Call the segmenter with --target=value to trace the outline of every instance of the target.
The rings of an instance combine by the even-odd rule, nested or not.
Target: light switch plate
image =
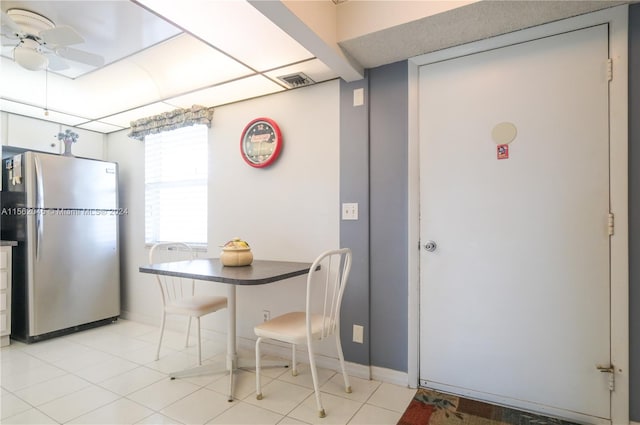
[[[342,206],[342,220],[358,220],[358,203],[343,203]]]

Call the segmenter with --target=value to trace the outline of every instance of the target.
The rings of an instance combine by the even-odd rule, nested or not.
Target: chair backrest
[[[307,333],[311,336],[311,324],[313,315],[322,315],[322,333],[315,336],[321,339],[331,335],[340,327],[340,310],[344,292],[349,275],[351,266],[352,254],[350,248],[342,248],[323,252],[313,263],[307,278],[306,312],[307,324]]]
[[[162,242],[154,245],[149,252],[149,260],[150,264],[190,260],[194,259],[193,250],[189,245],[179,242]],[[162,295],[162,301],[165,306],[175,300],[194,295],[195,284],[193,280],[170,276],[159,275],[155,275]]]

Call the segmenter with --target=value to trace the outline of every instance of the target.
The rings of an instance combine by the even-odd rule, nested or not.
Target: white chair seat
[[[293,344],[306,344],[307,340],[306,317],[306,312],[291,312],[275,317],[268,321],[258,325],[254,328],[255,334],[260,337],[277,340]],[[313,315],[311,318],[311,323],[313,339],[318,339],[322,333],[323,319],[323,315]]]
[[[189,297],[177,300],[168,304],[165,309],[166,313],[173,314],[177,314],[195,317],[199,317],[226,307],[227,305],[227,298],[219,296],[197,296],[193,297]]]

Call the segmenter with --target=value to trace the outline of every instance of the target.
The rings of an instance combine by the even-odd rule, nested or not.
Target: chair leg
[[[161,345],[163,339],[163,335],[165,327],[166,313],[163,311],[161,322],[160,333],[158,343],[155,360],[159,360],[159,356]]]
[[[256,396],[257,400],[262,400],[263,396],[261,390],[261,375],[260,352],[260,344],[263,337],[258,337],[256,341],[255,353],[256,357]]]
[[[344,357],[340,340],[340,336],[337,331],[335,335],[337,348],[342,372],[345,386],[345,393],[352,393],[352,389],[350,385],[349,378],[346,372]]]
[[[191,316],[189,316],[188,319],[186,334],[185,344],[185,348],[189,347],[188,346],[189,339],[191,326]]]
[[[202,363],[201,344],[201,334],[200,321],[200,317],[196,317],[197,333],[197,347],[198,363],[199,367]],[[189,318],[190,322],[191,318]]]
[[[308,348],[310,367],[312,373],[313,383],[318,412],[319,418],[325,418],[326,414],[321,402],[319,386],[314,354],[313,351],[312,344],[308,342]]]
[[[294,344],[292,344],[292,372],[291,370],[292,376],[297,376],[298,374],[297,368],[296,349],[296,345]]]

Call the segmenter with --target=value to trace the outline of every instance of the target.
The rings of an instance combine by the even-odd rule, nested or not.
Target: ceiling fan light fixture
[[[36,49],[28,46],[24,42],[15,47],[13,54],[15,62],[27,70],[38,71],[46,69],[48,65],[48,58]]]

